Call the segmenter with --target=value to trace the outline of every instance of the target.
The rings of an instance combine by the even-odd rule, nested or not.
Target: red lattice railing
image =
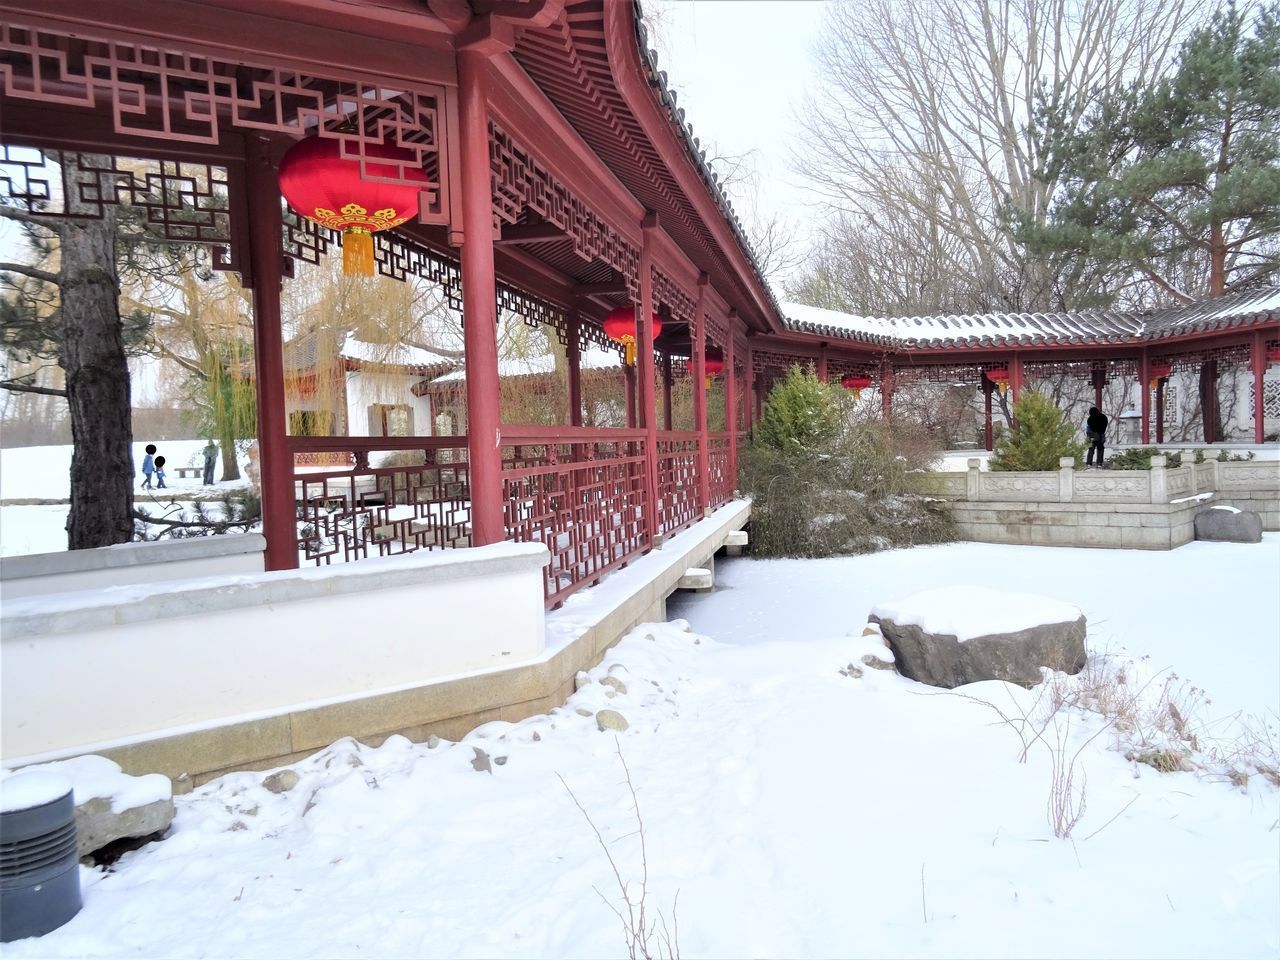
[[[549,605],[557,605],[578,588],[598,581],[605,573],[630,561],[649,547],[644,511],[645,467],[644,430],[524,426],[502,427],[504,515],[509,536],[518,541],[545,543],[552,556],[544,574],[544,592]]]
[[[697,470],[699,435],[695,432],[661,432],[657,440],[658,510],[658,532],[665,535],[688,526],[701,517],[698,498]]]
[[[289,445],[295,460],[294,478],[300,563],[328,564],[410,552],[470,545],[470,505],[466,437],[414,437],[410,438],[360,437],[289,437]],[[314,460],[316,454],[345,454],[355,465],[310,468],[298,461]]]
[[[737,481],[732,472],[730,460],[730,435],[726,432],[709,433],[708,465],[710,475],[709,480],[712,510],[731,499]]]

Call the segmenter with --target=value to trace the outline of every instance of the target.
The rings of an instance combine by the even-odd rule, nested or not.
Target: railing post
[[[468,424],[468,450],[473,547],[503,541],[506,535],[503,513],[498,362],[496,335],[496,286],[493,240],[494,225],[489,152],[488,107],[489,57],[510,47],[510,37],[501,35],[497,19],[486,17],[474,21],[458,38],[457,51],[460,133],[461,198],[463,229],[461,259]]]
[[[1059,457],[1059,503],[1072,503],[1073,495],[1073,480],[1075,461],[1074,457]]]
[[[968,458],[967,466],[965,500],[977,502],[980,498],[980,472],[981,460],[977,458]]]
[[[638,327],[637,367],[636,373],[639,383],[637,406],[645,432],[645,487],[646,525],[651,546],[662,528],[657,513],[657,431],[655,401],[655,374],[653,332],[653,315],[654,309],[652,235],[658,227],[657,213],[648,213],[642,222],[642,241],[640,261],[640,315]]]
[[[707,420],[707,404],[705,372],[706,334],[705,310],[706,306],[706,293],[710,278],[703,272],[697,282],[698,289],[692,333],[692,377],[695,429],[698,434],[698,499],[704,515],[709,515],[711,503],[709,468],[709,440]]]
[[[283,260],[281,202],[278,180],[267,140],[249,136],[247,147],[245,209],[252,211],[247,228],[253,301],[259,459],[266,552],[264,560],[267,571],[298,568],[298,552],[293,457],[288,445],[284,387],[282,334],[280,301]]]
[[[1167,459],[1166,455],[1154,455],[1151,460],[1151,468],[1149,477],[1150,487],[1150,503],[1155,504],[1168,503],[1167,480],[1167,473],[1166,469]],[[1143,388],[1147,387],[1144,381]]]

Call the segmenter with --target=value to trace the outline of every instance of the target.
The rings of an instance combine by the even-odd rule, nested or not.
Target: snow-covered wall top
[[[980,347],[1122,342],[1162,339],[1182,335],[1280,321],[1280,287],[1273,287],[1195,304],[1147,312],[1092,310],[1067,313],[1016,313],[906,317],[879,317],[861,316],[789,302],[781,304],[788,330],[894,347]]]

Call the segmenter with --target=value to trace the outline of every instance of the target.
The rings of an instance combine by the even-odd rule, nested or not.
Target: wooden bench
[[[182,466],[179,467],[174,467],[173,471],[179,478],[183,478],[189,475],[196,478],[203,478],[204,467]]]

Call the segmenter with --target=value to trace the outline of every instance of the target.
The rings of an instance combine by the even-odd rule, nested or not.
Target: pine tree
[[[1186,302],[1243,288],[1280,270],[1280,3],[1273,1],[1258,12],[1251,34],[1246,16],[1232,4],[1216,12],[1209,23],[1188,37],[1172,75],[1153,84],[1140,81],[1099,102],[1079,129],[1073,129],[1064,106],[1043,95],[1031,134],[1048,160],[1043,176],[1065,183],[1045,226],[1021,223],[1017,235],[1033,252],[1073,273],[1102,272],[1112,295],[1134,282],[1152,284],[1163,298]]]
[[[765,402],[756,434],[758,442],[768,447],[788,452],[812,450],[833,438],[838,432],[843,419],[842,396],[835,388],[821,381],[813,372],[794,366],[783,381],[772,390]]]
[[[1076,432],[1072,425],[1064,421],[1063,415],[1050,398],[1035,391],[1026,391],[1013,406],[1015,427],[1003,434],[996,444],[990,467],[993,471],[1030,471],[1059,469],[1059,457],[1074,457],[1078,466],[1081,462],[1086,445],[1076,439]]]

